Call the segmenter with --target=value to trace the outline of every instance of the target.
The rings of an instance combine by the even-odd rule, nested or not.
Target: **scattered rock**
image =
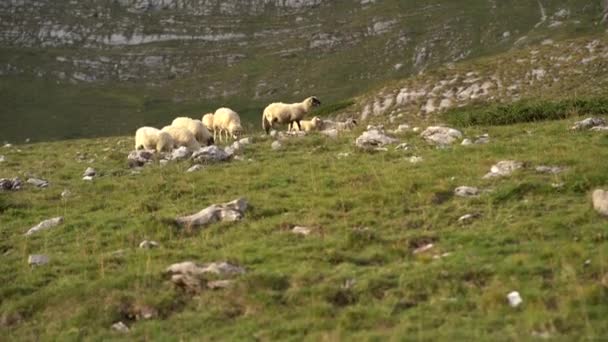
[[[270,136],[274,138],[275,137],[279,134],[278,133],[276,130],[271,130],[269,134]]]
[[[434,244],[430,243],[415,249],[413,252],[413,254],[418,254],[426,252],[434,248]]]
[[[412,130],[412,132],[416,133],[420,131],[422,129],[419,127],[414,127]]]
[[[6,179],[4,178],[0,179],[0,191],[15,191],[20,190],[22,186],[22,182],[19,177],[16,177],[12,179]]]
[[[391,144],[398,142],[398,140],[390,137],[386,135],[378,129],[374,128],[365,132],[360,136],[356,140],[356,146],[364,150],[371,151],[385,150],[381,148],[386,145]]]
[[[311,234],[312,230],[310,228],[301,226],[295,226],[291,231],[292,233],[306,236]]]
[[[593,127],[589,130],[596,132],[607,132],[608,130],[608,126],[596,126],[594,127]]]
[[[604,216],[608,216],[608,191],[607,191],[601,189],[597,189],[593,191],[592,196],[592,200],[594,209],[599,213]]]
[[[475,137],[475,139],[474,143],[477,144],[486,144],[490,142],[490,140],[489,133],[488,135],[487,133],[480,136]]]
[[[7,144],[3,145],[4,148],[11,148],[13,145],[9,143],[5,143]]]
[[[181,263],[173,264],[166,269],[165,274],[169,275],[172,282],[177,286],[194,293],[200,292],[204,287],[215,289],[228,287],[233,284],[226,282],[209,282],[203,277],[207,274],[212,274],[218,276],[231,276],[243,274],[247,271],[242,267],[225,262],[216,262],[204,264],[198,264],[191,261],[187,261]]]
[[[70,197],[71,196],[71,192],[67,189],[64,189],[61,194],[61,197],[64,199],[66,199]]]
[[[497,177],[508,176],[512,174],[515,171],[524,167],[524,163],[522,162],[510,160],[504,160],[506,161],[501,161],[496,164],[492,166],[490,172],[486,174],[483,178],[486,179]]]
[[[95,178],[92,176],[84,176],[82,179],[82,180],[87,181],[91,181]]]
[[[112,330],[117,331],[123,333],[128,333],[130,330],[127,325],[125,325],[122,321],[118,321],[120,322],[115,323],[111,326]]]
[[[520,295],[517,291],[511,291],[507,296],[507,298],[511,307],[518,307],[523,301]]]
[[[410,144],[406,143],[401,143],[395,147],[395,150],[401,150],[408,151],[412,149],[412,146]]]
[[[405,124],[402,124],[398,126],[398,127],[395,131],[395,133],[400,134],[408,132],[412,129],[411,128],[409,125]]]
[[[465,214],[458,219],[458,222],[462,224],[470,223],[471,221],[479,216],[478,214]]]
[[[141,167],[148,163],[152,162],[155,154],[155,150],[136,150],[130,152],[127,158],[129,167],[132,168],[137,167]]]
[[[535,167],[535,170],[540,173],[555,174],[561,173],[562,172],[566,169],[565,168],[557,166],[548,166],[543,165]]]
[[[212,205],[193,215],[176,218],[176,223],[186,228],[194,228],[208,225],[220,221],[225,221],[230,222],[237,221],[243,218],[244,213],[248,206],[247,199],[241,198],[230,202],[218,205],[216,204]]]
[[[351,154],[347,152],[342,152],[337,154],[337,158],[340,159],[349,157]]]
[[[253,143],[253,139],[250,137],[246,137],[248,138],[243,138],[238,141],[241,145],[249,145]]]
[[[97,176],[97,172],[94,168],[90,167],[89,167],[84,171],[83,176],[84,177],[92,177],[90,178]]]
[[[37,225],[29,229],[25,234],[25,236],[28,236],[43,230],[49,229],[61,224],[64,220],[63,217],[56,217],[54,218],[48,219],[41,222]]]
[[[338,137],[338,130],[334,128],[330,129],[328,129],[320,131],[320,133],[326,136],[334,139]]]
[[[445,252],[447,253],[437,254],[433,256],[433,260],[437,260],[447,257],[451,255],[451,253],[447,252]]]
[[[231,155],[225,151],[215,145],[203,147],[197,151],[192,154],[192,158],[195,162],[202,163],[207,163],[222,162],[227,161],[231,159]]]
[[[0,163],[2,163],[6,161],[6,159],[4,155],[0,155]]]
[[[464,186],[460,186],[454,190],[454,194],[457,196],[462,197],[473,197],[478,196],[480,192],[478,188],[474,187]]]
[[[462,133],[455,129],[447,127],[439,126],[431,126],[421,133],[421,137],[429,143],[436,145],[449,145],[462,138]]]
[[[29,255],[28,260],[28,264],[31,266],[41,266],[49,263],[49,257],[45,255],[38,255],[34,254],[36,255]]]
[[[230,287],[234,286],[235,281],[233,280],[219,280],[215,281],[209,281],[207,284],[207,288],[213,290],[230,288]]]
[[[282,146],[281,142],[277,140],[278,141],[274,141],[271,145],[272,150],[278,150],[282,148]]]
[[[202,170],[203,168],[204,170],[204,166],[199,164],[195,164],[186,171],[188,173],[190,173]]]
[[[461,145],[465,146],[472,145],[473,143],[469,138],[465,138],[461,143]]]
[[[170,159],[173,160],[185,160],[191,157],[192,155],[192,151],[186,147],[184,146],[180,146],[179,148],[175,149],[172,151]]]
[[[42,188],[46,188],[49,186],[49,182],[45,180],[41,179],[33,178],[29,178],[27,181],[28,184],[31,184],[37,187]]]
[[[418,156],[413,156],[408,159],[410,163],[415,164],[419,163],[423,161],[423,158]]]
[[[151,249],[159,247],[159,244],[155,241],[148,240],[144,240],[139,244],[139,248],[144,249]]]
[[[597,126],[604,126],[606,125],[606,121],[602,118],[597,117],[595,118],[591,117],[580,121],[575,122],[573,126],[572,125],[571,130],[579,130],[590,129]]]

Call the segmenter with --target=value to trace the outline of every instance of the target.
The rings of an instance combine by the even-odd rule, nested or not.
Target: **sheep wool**
[[[193,119],[186,117],[179,117],[174,119],[171,126],[184,128],[191,132],[199,143],[200,144],[210,145],[213,144],[212,136],[202,122],[198,120]]]
[[[220,108],[214,113],[213,117],[214,139],[217,132],[219,135],[219,139],[222,140],[222,133],[226,133],[226,140],[228,140],[228,136],[232,136],[236,140],[242,131],[241,121],[239,115],[234,111],[232,109],[223,107],[224,108]]]
[[[202,118],[202,122],[209,132],[213,131],[213,122],[214,114],[212,113],[206,113]]]
[[[172,138],[174,143],[174,147],[184,146],[193,151],[199,150],[201,146],[199,142],[198,142],[193,134],[187,129],[182,127],[178,127],[170,125],[171,126],[166,126],[162,128],[162,131],[170,134]]]
[[[174,143],[171,135],[156,128],[152,127],[144,126],[137,129],[135,136],[135,150],[144,149],[155,150],[158,152],[171,152],[173,148]]]
[[[303,120],[300,122],[301,128],[295,127],[295,124],[293,128],[296,131],[303,131],[308,132],[322,130],[323,128],[323,120],[321,120],[317,115],[310,120]]]
[[[270,131],[276,123],[281,124],[288,124],[288,129],[291,130],[295,122],[300,130],[301,128],[300,122],[304,117],[304,116],[314,108],[322,104],[317,97],[312,96],[299,103],[286,104],[281,102],[269,104],[263,111],[262,126],[268,135]]]

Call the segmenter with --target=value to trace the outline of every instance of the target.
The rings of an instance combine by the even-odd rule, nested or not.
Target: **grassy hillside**
[[[20,191],[0,194],[0,250],[4,258],[0,266],[0,332],[9,340],[70,340],[93,339],[156,340],[342,340],[359,339],[458,340],[605,339],[608,335],[605,319],[608,309],[608,234],[606,220],[593,211],[588,191],[608,184],[608,136],[599,133],[567,131],[574,118],[558,121],[501,126],[470,126],[463,131],[468,138],[488,132],[490,144],[437,149],[429,146],[413,133],[397,136],[415,147],[414,151],[358,152],[352,143],[362,128],[335,140],[315,135],[287,141],[283,150],[271,151],[271,140],[259,137],[243,151],[246,161],[212,165],[196,173],[184,173],[190,162],[146,166],[141,173],[133,173],[126,167],[126,156],[133,142],[127,137],[75,140],[0,148],[6,159],[0,170],[0,177],[35,175],[50,180],[49,189],[38,189],[28,184]],[[206,262],[226,260],[247,268],[232,289],[207,290],[193,296],[175,288],[162,273],[169,264],[188,260]],[[174,217],[199,211],[210,204],[230,201],[245,196],[252,205],[241,222],[215,224],[200,231],[183,231],[168,223]],[[504,159],[524,161],[529,167],[505,178],[481,179],[494,163]],[[64,215],[65,224],[26,238],[24,232],[41,220]],[[461,185],[476,186],[488,191],[472,199],[453,197],[453,189]],[[152,320],[129,320],[130,314],[143,306],[158,313]],[[51,258],[48,266],[28,267],[28,254],[45,254]],[[533,171],[537,165],[565,166],[567,171],[553,176]],[[513,290],[520,292],[524,302],[518,309],[508,306],[506,295]],[[83,170],[92,165],[103,175],[91,182],[81,180]],[[305,237],[289,232],[293,224],[311,227],[314,233]],[[144,238],[160,242],[158,249],[143,250],[136,247]],[[126,334],[112,331],[109,326],[121,320],[132,329]],[[460,224],[457,218],[468,213],[480,215],[468,224]],[[413,251],[431,242],[435,246],[422,254]],[[414,165],[408,159],[414,154],[424,160]],[[67,188],[72,194],[64,200],[59,194]]]

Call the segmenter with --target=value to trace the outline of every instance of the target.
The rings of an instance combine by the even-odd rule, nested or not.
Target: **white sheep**
[[[169,125],[162,128],[162,131],[170,134],[173,139],[174,147],[184,146],[192,151],[196,151],[200,149],[201,145],[200,144],[195,137],[194,134],[187,129],[186,128]]]
[[[184,128],[190,131],[194,136],[197,141],[201,144],[209,145],[213,144],[213,140],[210,133],[200,120],[197,120],[186,117],[179,117],[174,119],[171,126]]]
[[[202,118],[202,122],[209,132],[213,131],[213,122],[214,114],[212,113],[206,113]]]
[[[217,109],[213,116],[213,127],[214,135],[213,134],[214,140],[217,132],[219,135],[219,139],[222,140],[222,132],[225,132],[227,141],[230,134],[236,140],[243,130],[241,124],[240,118],[238,114],[234,111],[228,108],[223,107],[218,109]]]
[[[294,123],[297,123],[299,129],[301,129],[300,121],[304,118],[305,115],[315,107],[319,106],[321,103],[316,97],[312,96],[299,103],[286,104],[284,103],[273,103],[269,105],[264,109],[262,121],[262,125],[267,134],[268,134],[275,123],[283,124],[287,124],[290,131]]]
[[[317,116],[316,116],[309,120],[304,120],[300,121],[301,129],[298,128],[294,126],[293,129],[296,131],[303,131],[308,132],[315,131],[319,131],[323,129],[323,120]]]
[[[173,148],[174,142],[172,137],[169,133],[165,132],[153,127],[144,126],[137,129],[135,136],[135,149],[138,150],[143,148],[144,149],[156,150],[158,152],[171,152]]]

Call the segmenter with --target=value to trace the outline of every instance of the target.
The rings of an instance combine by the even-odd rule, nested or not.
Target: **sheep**
[[[174,119],[171,126],[177,127],[181,127],[186,129],[192,133],[197,141],[201,144],[209,145],[213,144],[213,139],[211,135],[207,129],[200,120],[196,120],[186,117],[179,117]]]
[[[171,152],[173,148],[174,142],[172,137],[169,133],[165,132],[153,127],[144,126],[137,129],[135,136],[135,150],[144,149],[148,149],[152,150],[154,149],[158,152]]]
[[[206,113],[202,118],[202,122],[209,132],[213,131],[213,122],[214,114],[212,113]]]
[[[307,132],[314,131],[318,131],[323,129],[323,121],[324,120],[320,119],[317,115],[310,120],[304,120],[300,121],[301,129],[298,128],[294,126],[293,129],[296,131],[303,131]]]
[[[173,139],[174,147],[178,147],[183,146],[187,147],[190,151],[195,151],[199,150],[201,146],[199,142],[195,138],[194,134],[187,129],[186,128],[169,125],[162,128],[161,132],[162,131],[169,133]]]
[[[287,104],[279,102],[280,103],[272,103],[265,108],[263,112],[262,125],[267,134],[269,134],[270,130],[274,125],[276,123],[283,124],[287,123],[290,131],[295,121],[297,124],[299,129],[301,129],[300,121],[302,120],[305,115],[315,107],[319,106],[321,103],[316,97],[312,96],[299,103]]]
[[[228,108],[223,107],[216,110],[213,116],[213,123],[214,139],[217,132],[219,135],[219,139],[222,140],[222,132],[226,132],[226,141],[229,135],[236,139],[238,138],[243,129],[242,128],[240,118],[238,114],[234,111]]]
[[[344,130],[350,130],[354,128],[358,124],[356,120],[352,118],[348,118],[346,121],[342,122],[336,122],[329,120],[323,120],[323,128],[326,129],[335,129],[339,131]]]

